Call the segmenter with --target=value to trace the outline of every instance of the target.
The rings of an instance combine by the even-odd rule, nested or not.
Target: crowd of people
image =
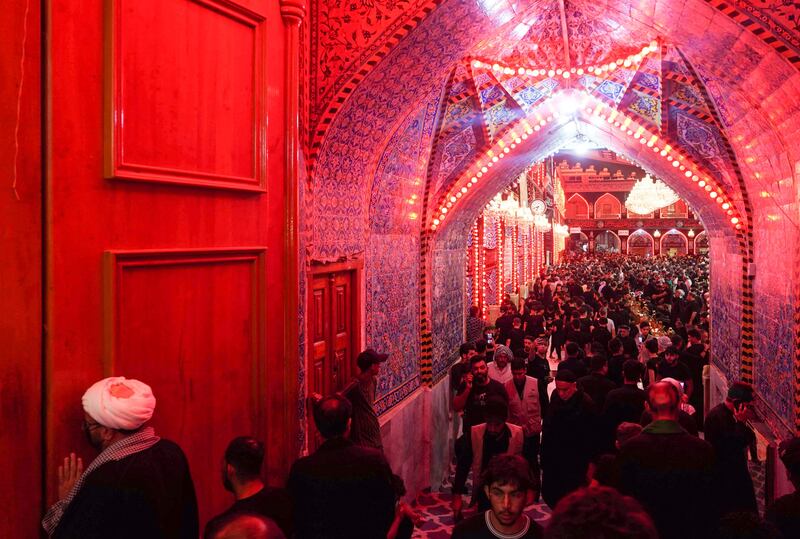
[[[706,257],[645,258],[610,254],[576,256],[567,263],[551,268],[533,283],[527,298],[504,297],[499,316],[490,326],[473,306],[467,325],[467,341],[460,346],[460,361],[450,370],[454,412],[462,413],[462,434],[454,443],[457,462],[452,505],[454,520],[461,521],[469,467],[475,472],[471,503],[481,512],[487,509],[480,479],[494,455],[518,454],[528,462],[536,492],[558,514],[587,494],[585,488],[603,488],[632,498],[644,520],[651,520],[659,537],[731,537],[734,530],[757,526],[767,530],[773,525],[760,519],[747,459],[755,450],[755,435],[749,424],[754,393],[752,386],[739,381],[731,385],[725,401],[704,414],[703,374],[709,364],[708,270]],[[769,520],[788,537],[800,537],[796,515],[793,527],[768,512]],[[787,467],[796,466],[788,450]]]
[[[709,364],[706,260],[702,258],[644,259],[608,255],[582,257],[552,268],[533,283],[529,296],[516,303],[506,296],[499,318],[489,325],[474,307],[467,324],[467,337],[450,372],[451,406],[462,424],[455,445],[456,465],[452,494],[455,539],[502,538],[721,537],[800,537],[800,492],[778,499],[760,519],[746,457],[755,437],[748,424],[754,388],[743,382],[733,383],[724,402],[703,415],[703,370]],[[311,454],[295,461],[284,489],[268,487],[263,480],[264,443],[246,435],[232,439],[223,456],[222,481],[235,502],[203,527],[204,538],[409,539],[423,518],[404,500],[405,487],[386,460],[374,403],[376,379],[387,356],[367,348],[356,358],[359,374],[344,390],[331,396],[312,395],[313,422],[324,442]],[[157,402],[150,388],[140,381],[113,376],[93,384],[82,397],[84,434],[99,454],[85,469],[73,452],[58,470],[59,501],[46,512],[42,525],[49,536],[61,539],[126,538],[197,538],[201,533],[194,487],[186,458],[178,444],[160,438],[148,424]],[[800,486],[800,438],[781,446],[781,457],[795,486]],[[554,511],[545,528],[525,515],[525,507],[542,498]],[[465,519],[464,498],[472,475],[471,504],[477,512]]]

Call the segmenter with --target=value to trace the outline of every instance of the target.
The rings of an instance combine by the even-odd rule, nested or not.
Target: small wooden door
[[[358,349],[358,340],[360,332],[358,321],[359,310],[357,268],[348,266],[320,266],[312,269],[310,281],[309,316],[309,345],[308,382],[309,394],[316,393],[323,395],[328,395],[342,389],[353,377],[355,370],[354,364]],[[319,438],[312,420],[308,420],[309,450],[313,451],[319,445]],[[309,408],[309,419],[312,412]]]

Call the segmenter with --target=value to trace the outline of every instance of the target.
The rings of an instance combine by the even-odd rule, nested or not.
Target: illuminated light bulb
[[[638,63],[641,62],[642,58],[642,56],[641,54],[637,54],[633,56],[633,58],[634,62]]]
[[[615,63],[616,63],[617,66],[619,66],[623,65],[623,59],[617,59]]]
[[[487,167],[492,167],[494,163],[495,162],[491,161],[487,163]]]
[[[415,200],[414,199],[411,199],[407,200],[407,202],[409,205],[413,205],[415,204]]]
[[[723,199],[722,195],[721,195],[717,197],[716,200],[718,204],[722,204],[723,203]]]
[[[614,123],[614,126],[618,128],[621,127],[621,123],[618,121]]]
[[[512,75],[514,74],[514,70],[510,68],[506,68],[504,71],[504,73],[508,75]]]
[[[472,178],[471,183],[472,184],[476,184],[478,181],[478,179],[476,178]]]
[[[653,149],[654,153],[659,153],[661,151],[659,147],[655,146],[653,146]]]
[[[521,75],[525,73],[525,69],[521,67],[517,69],[517,73],[520,75]]]
[[[409,219],[414,220],[416,220],[418,216],[419,215],[415,212],[411,212],[410,214],[409,212]]]
[[[481,172],[485,174],[485,173],[489,171],[488,170],[486,166],[484,166],[481,168]]]
[[[537,77],[540,75],[540,70],[537,69],[532,71],[532,76]],[[542,72],[541,74],[543,74]]]
[[[576,72],[576,67],[575,69],[574,67],[570,69],[570,72],[573,74],[577,73]]]
[[[628,59],[624,60],[623,65],[625,68],[630,67],[632,63],[629,57]]]
[[[739,219],[736,217],[732,217],[730,220],[731,223],[735,225],[735,224],[739,223]]]
[[[513,149],[517,146],[516,145],[515,143],[511,143],[510,148]]]
[[[628,130],[627,133],[628,136],[632,136],[633,135],[633,131],[632,130]]]
[[[563,71],[563,69],[559,68],[556,70],[556,74],[559,75],[561,75]]]
[[[718,194],[715,192],[713,191],[709,193],[709,196],[713,199],[717,198]]]
[[[547,121],[545,119],[541,119],[543,120],[540,120],[539,125],[543,127],[546,125]]]
[[[590,73],[594,73],[595,71],[595,70],[594,66],[589,66],[587,69],[588,72]]]
[[[495,71],[501,70],[500,69],[500,65],[495,63],[495,64],[492,65],[492,69]]]
[[[518,137],[514,139],[514,142],[518,144],[522,142],[520,138]]]
[[[668,152],[666,150],[662,150],[660,153],[661,156],[664,157],[666,156]]]
[[[685,176],[688,178],[692,177],[692,172],[688,170],[685,172]]]
[[[702,188],[703,187],[706,185],[706,182],[702,180],[698,182],[698,186]]]
[[[647,142],[647,146],[652,148],[654,146],[654,142],[651,140]]]
[[[551,69],[551,70],[548,71],[547,74],[549,77],[553,77],[555,75],[555,71]]]
[[[551,115],[546,118],[547,123],[548,122],[552,122],[554,117]]]
[[[673,167],[677,167],[676,168],[679,166],[679,162],[676,160],[675,159],[672,163]]]
[[[463,194],[467,193],[467,189],[466,187],[462,187],[460,191],[461,191],[462,195]]]
[[[735,227],[737,230],[741,230],[742,229],[742,225],[740,224],[736,224]]]
[[[584,72],[583,68],[579,68],[578,70],[577,68],[576,74],[580,76],[584,74]]]
[[[505,153],[509,153],[510,152],[510,148],[507,147],[503,149],[504,154]]]
[[[448,201],[446,204],[446,208],[442,210],[444,213],[445,209],[448,209],[452,207],[452,203]]]
[[[593,110],[591,106],[589,107],[587,107],[586,110],[587,114],[592,114]]]
[[[645,144],[646,142],[647,141],[643,138],[640,138],[639,141],[641,144]]]
[[[525,133],[522,135],[522,139],[526,139],[528,138],[528,134],[526,133]]]
[[[570,72],[566,71],[564,71],[562,75],[563,78],[565,79],[569,79],[570,77]]]
[[[727,215],[733,215],[733,210],[731,209],[729,209],[726,211]]]
[[[456,202],[456,198],[455,196],[451,196],[450,201],[454,203]]]
[[[535,131],[538,131],[542,128],[538,125],[535,125],[534,128]]]
[[[501,153],[499,156],[500,159],[504,158],[506,154],[505,153]]]
[[[473,182],[477,181],[477,178],[479,178],[484,174],[480,171],[476,173],[476,177],[471,178],[471,179]]]
[[[696,182],[700,179],[699,178],[696,174],[692,174],[694,175],[691,175],[692,180]]]
[[[433,225],[435,226],[439,224],[440,224],[440,222],[438,218],[434,218],[436,219],[433,219]]]
[[[709,184],[708,183],[705,187],[705,190],[708,192],[710,192],[712,188],[713,187]]]
[[[681,164],[679,167],[679,170],[683,171],[687,169],[686,168],[685,166]]]
[[[641,138],[641,134],[638,132],[637,132],[633,135],[635,139],[639,139]]]
[[[724,210],[728,210],[730,208],[730,204],[726,202],[722,204],[722,209]]]
[[[448,212],[448,208],[447,207],[444,207],[440,208],[440,213],[442,214],[446,214]]]
[[[457,197],[455,198],[460,198],[462,197],[462,193],[460,192],[461,191],[457,192],[455,196]]]

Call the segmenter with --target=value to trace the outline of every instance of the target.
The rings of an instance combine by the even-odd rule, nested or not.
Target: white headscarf
[[[156,404],[156,400],[149,386],[137,380],[120,377],[109,377],[94,384],[86,391],[82,398],[83,410],[100,424],[108,428],[126,430],[136,430],[152,417]]]

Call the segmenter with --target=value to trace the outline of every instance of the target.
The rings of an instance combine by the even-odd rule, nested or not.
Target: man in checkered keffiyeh
[[[51,538],[79,538],[85,539],[107,537],[125,538],[158,537],[195,538],[199,535],[196,498],[185,455],[175,443],[158,437],[152,428],[143,426],[152,416],[156,401],[149,386],[141,382],[113,376],[97,382],[87,390],[82,399],[84,413],[83,430],[89,442],[100,453],[84,471],[82,460],[72,452],[58,469],[59,499],[47,512],[41,523]]]

